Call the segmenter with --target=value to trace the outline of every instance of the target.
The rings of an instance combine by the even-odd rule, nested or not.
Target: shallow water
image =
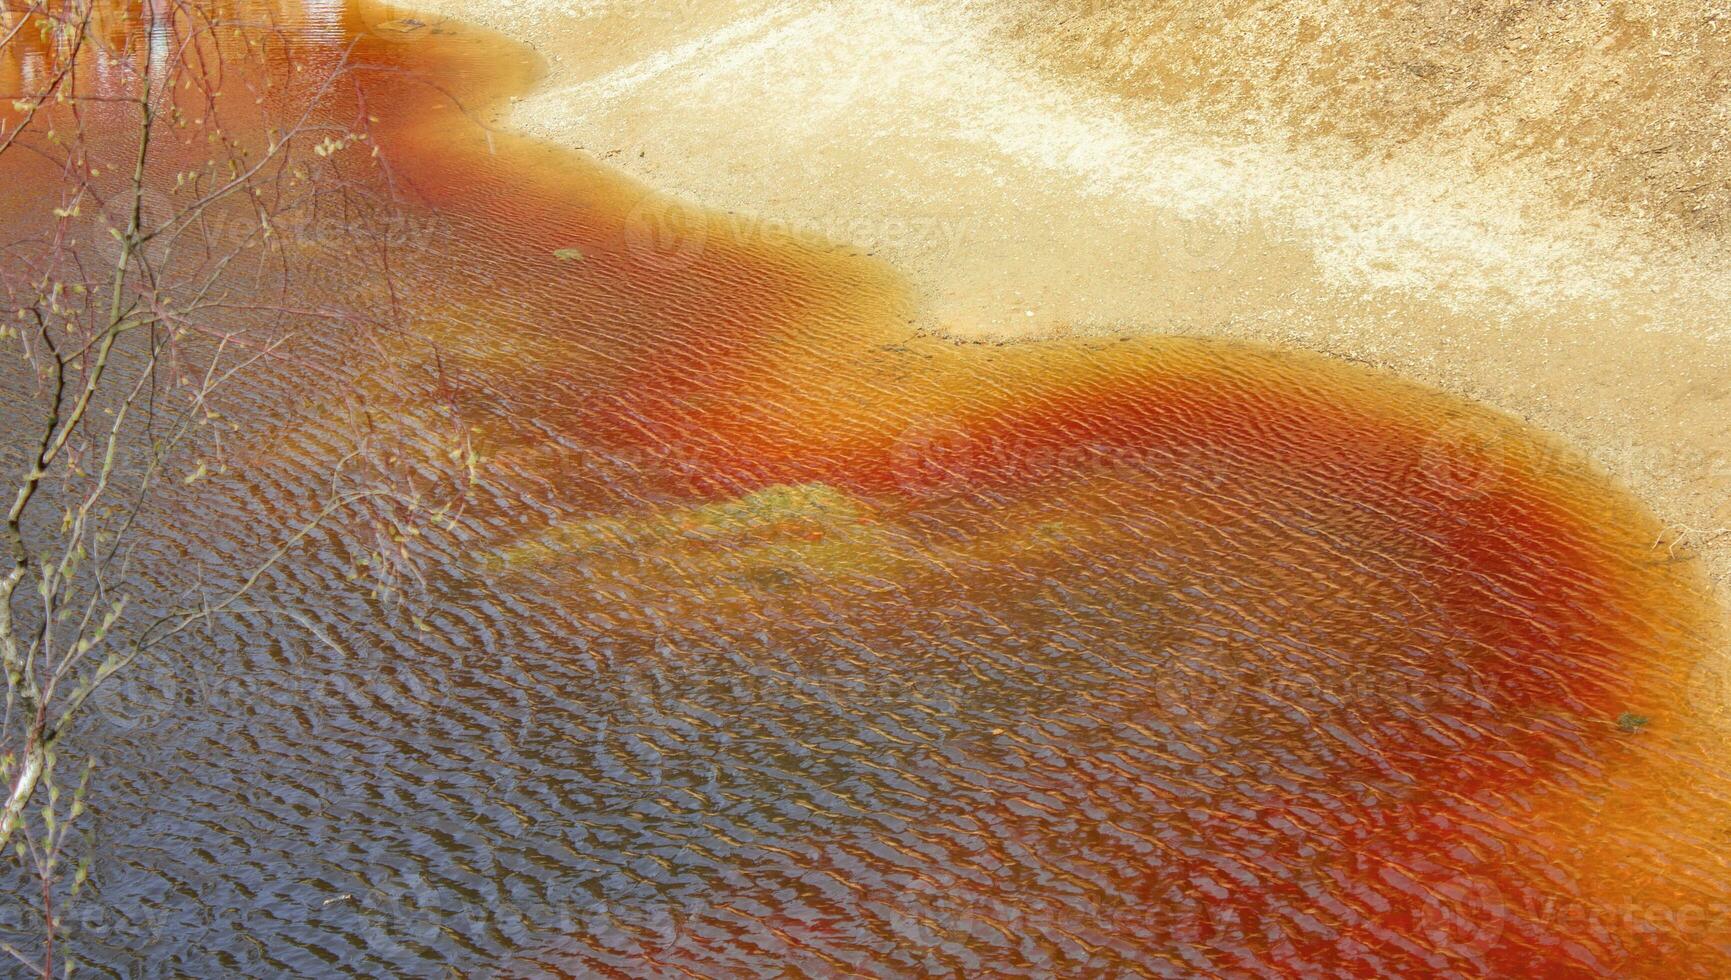
[[[258,379],[233,409],[263,433],[238,449],[247,464],[164,538],[188,556],[230,556],[305,510],[352,431],[357,397],[432,443],[453,427],[479,452],[482,480],[453,528],[410,541],[428,579],[413,598],[381,602],[354,573],[354,529],[332,528],[273,578],[274,611],[254,614],[115,688],[83,738],[101,746],[95,897],[75,914],[78,952],[114,973],[810,974],[1724,974],[1728,946],[1725,783],[1713,624],[1697,568],[1659,547],[1653,518],[1569,453],[1509,420],[1349,364],[1191,338],[1083,340],[1014,346],[954,345],[913,329],[914,299],[871,257],[739,216],[706,214],[643,194],[594,162],[479,127],[467,114],[530,82],[536,65],[500,40],[445,24],[401,31],[382,13],[311,4],[285,11],[297,57],[328,65],[352,39],[376,139],[404,201],[392,256],[404,329],[366,359],[315,333],[291,370]],[[383,300],[340,261],[349,223],[299,230],[326,271],[307,277],[310,294],[374,309]],[[44,175],[9,174],[10,201],[28,201]],[[1652,719],[1639,733],[1618,727],[1625,711]]]

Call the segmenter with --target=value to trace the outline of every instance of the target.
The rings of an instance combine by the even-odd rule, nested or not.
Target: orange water
[[[378,609],[331,599],[320,621],[416,671],[462,661],[473,679],[441,690],[436,724],[385,732],[377,786],[345,829],[311,830],[312,841],[406,841],[419,871],[384,926],[340,911],[241,916],[291,947],[356,936],[332,965],[440,960],[515,973],[841,973],[1723,975],[1731,940],[1715,615],[1695,563],[1660,546],[1653,517],[1564,448],[1506,418],[1370,371],[1313,356],[1191,339],[1137,337],[1008,345],[954,344],[913,328],[917,305],[888,268],[847,248],[650,196],[598,164],[475,123],[536,70],[518,49],[455,25],[376,29],[383,15],[290,9],[298,57],[323,63],[356,35],[363,95],[412,230],[394,256],[405,330],[343,384],[428,431],[455,421],[480,451],[485,482],[450,538],[430,541],[433,636],[413,636]],[[341,396],[316,392],[254,452],[275,485],[292,486],[328,459]],[[232,935],[168,931],[181,963],[237,955]],[[205,857],[190,848],[159,859],[175,866],[223,866],[244,833]],[[319,558],[284,583],[301,598],[332,587]],[[369,876],[358,843],[321,882]],[[461,790],[475,770],[513,773],[506,790]],[[474,722],[464,740],[434,737],[452,717]],[[284,819],[276,806],[245,803],[259,827]],[[437,924],[411,944],[394,933],[403,921]],[[439,829],[455,796],[469,829]],[[275,950],[260,970],[304,962]],[[399,667],[366,682],[396,689]]]

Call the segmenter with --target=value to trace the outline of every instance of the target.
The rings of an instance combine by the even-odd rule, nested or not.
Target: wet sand
[[[1651,503],[1670,529],[1655,548],[1704,556],[1722,589],[1731,572],[1731,265],[1719,227],[1716,173],[1688,170],[1712,154],[1696,108],[1675,101],[1709,84],[1719,22],[1682,18],[1670,33],[1583,22],[1570,39],[1502,18],[1496,60],[1459,41],[1451,62],[1435,51],[1450,26],[1431,10],[1401,33],[1339,11],[1272,25],[1227,9],[1202,23],[1097,4],[884,2],[857,8],[798,0],[700,0],[663,4],[576,0],[500,3],[423,0],[417,5],[480,23],[532,45],[549,63],[543,83],[503,112],[500,124],[581,149],[652,188],[628,228],[640,247],[688,261],[717,219],[734,235],[806,233],[878,256],[906,276],[917,298],[916,329],[970,342],[1006,343],[1082,334],[1158,333],[1258,340],[1365,362],[1488,404],[1561,436]],[[1670,159],[1669,169],[1632,170],[1623,157],[1643,151]],[[403,9],[378,9],[380,31],[405,35]],[[1707,186],[1692,196],[1653,188],[1699,177]],[[1619,127],[1672,139],[1642,150]],[[1410,87],[1451,88],[1421,105]]]

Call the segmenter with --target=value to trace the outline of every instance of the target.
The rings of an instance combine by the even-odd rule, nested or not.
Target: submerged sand
[[[798,230],[875,253],[909,278],[925,329],[964,340],[1006,342],[1088,333],[1154,332],[1253,339],[1368,362],[1500,408],[1565,438],[1651,502],[1671,528],[1655,550],[1703,554],[1721,584],[1731,577],[1731,172],[1724,149],[1731,126],[1731,21],[1693,5],[1657,3],[1640,15],[1594,4],[1457,6],[1435,3],[1160,6],[1080,0],[889,0],[853,5],[814,0],[420,0],[415,5],[490,26],[536,48],[550,64],[543,84],[509,108],[503,124],[589,152],[663,194],[727,214],[733,232]],[[681,218],[647,197],[640,232],[654,239]],[[378,8],[381,25],[405,10]]]

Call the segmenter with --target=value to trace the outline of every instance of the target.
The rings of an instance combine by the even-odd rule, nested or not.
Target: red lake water
[[[371,139],[343,167],[387,169],[396,196],[385,227],[327,215],[287,229],[305,304],[390,309],[393,330],[358,354],[312,325],[292,362],[263,368],[235,400],[244,463],[162,536],[187,555],[223,555],[303,512],[368,409],[420,445],[458,434],[480,477],[450,525],[405,544],[427,568],[413,600],[382,602],[356,576],[352,529],[329,527],[273,576],[270,593],[292,614],[251,613],[119,686],[84,737],[105,759],[94,795],[101,845],[79,955],[111,973],[633,975],[1726,975],[1731,957],[1731,822],[1718,613],[1697,563],[1660,545],[1656,519],[1565,446],[1491,411],[1346,362],[1241,344],[1149,336],[996,345],[956,343],[917,329],[917,302],[890,268],[850,247],[658,197],[591,160],[483,124],[540,71],[529,52],[475,29],[309,2],[276,6],[276,62],[365,65],[317,111],[335,122],[370,115]],[[0,160],[0,230],[21,235],[45,215],[57,173],[22,156]],[[21,40],[0,54],[0,89],[16,90],[45,57]],[[361,276],[358,256],[389,250],[394,290]],[[173,203],[173,155],[158,163],[161,201]],[[118,45],[141,27],[117,14]]]

